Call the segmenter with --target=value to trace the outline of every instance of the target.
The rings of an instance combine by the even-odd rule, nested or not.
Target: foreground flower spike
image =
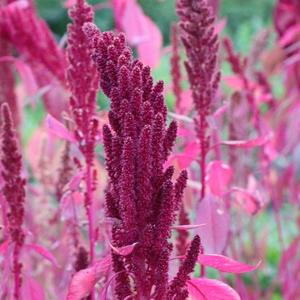
[[[179,24],[182,30],[182,35],[181,37],[188,59],[185,63],[189,82],[192,90],[193,99],[197,115],[194,119],[195,120],[197,136],[200,142],[201,152],[202,191],[201,194],[201,200],[205,195],[205,162],[206,154],[208,150],[210,137],[208,129],[208,124],[206,119],[211,113],[211,106],[219,84],[220,78],[220,73],[216,71],[216,67],[218,47],[218,36],[214,33],[214,29],[213,25],[214,21],[211,10],[208,6],[205,0],[177,0],[177,10],[180,20]]]
[[[171,225],[175,222],[176,212],[180,209],[182,196],[187,180],[187,171],[182,171],[175,184],[171,181],[174,171],[173,166],[164,171],[163,165],[168,157],[176,138],[177,124],[173,120],[166,129],[167,109],[162,95],[163,89],[163,81],[154,84],[149,67],[145,66],[138,60],[132,61],[131,49],[126,45],[125,36],[121,33],[116,36],[111,32],[101,33],[94,24],[86,23],[83,28],[94,50],[92,57],[101,75],[100,84],[102,91],[111,99],[111,109],[109,113],[110,126],[103,126],[103,139],[106,158],[106,165],[109,177],[109,185],[106,192],[106,216],[117,219],[112,229],[113,247],[121,247],[137,243],[132,253],[126,257],[112,253],[114,272],[122,272],[117,275],[115,292],[119,300],[135,295],[139,299],[167,299],[169,284],[168,275],[169,259],[173,246],[167,241],[171,236]],[[134,288],[130,284],[128,274],[134,274]]]
[[[1,107],[3,127],[2,128],[2,147],[1,145],[2,154],[1,161],[3,168],[1,175],[4,181],[2,192],[9,208],[7,215],[9,235],[10,237],[10,242],[13,246],[13,258],[14,288],[14,293],[15,299],[20,299],[20,289],[22,282],[21,273],[22,265],[19,261],[20,252],[23,245],[25,236],[23,232],[22,227],[24,217],[25,181],[21,176],[22,158],[18,150],[16,136],[16,134],[12,120],[10,109],[7,103],[3,103]]]
[[[191,243],[190,247],[188,251],[185,259],[181,265],[179,269],[177,274],[171,282],[168,294],[168,299],[187,299],[188,295],[188,291],[185,284],[188,279],[190,279],[189,275],[194,269],[200,250],[201,244],[199,235],[196,235]]]
[[[69,35],[68,39],[67,56],[69,62],[69,66],[67,70],[67,82],[72,95],[70,100],[71,108],[75,124],[75,137],[78,143],[80,150],[85,158],[86,168],[85,180],[86,184],[85,201],[85,206],[89,222],[90,256],[90,265],[94,262],[95,251],[93,207],[92,205],[94,185],[93,182],[96,172],[93,168],[95,148],[98,142],[99,135],[98,124],[98,120],[96,116],[96,99],[98,87],[99,76],[97,71],[91,58],[91,50],[88,46],[86,37],[82,29],[83,23],[93,21],[94,14],[91,6],[87,5],[84,0],[77,0],[74,8],[69,11],[69,16],[74,22],[68,26],[68,31]]]

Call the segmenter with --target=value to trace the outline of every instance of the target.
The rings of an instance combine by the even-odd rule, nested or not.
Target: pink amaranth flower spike
[[[23,232],[22,227],[24,216],[24,209],[25,189],[24,191],[25,180],[20,176],[22,164],[22,158],[17,147],[16,134],[12,120],[10,109],[7,103],[3,103],[1,107],[3,127],[2,128],[2,144],[1,148],[2,152],[1,162],[3,166],[3,170],[1,173],[4,183],[2,190],[5,199],[8,205],[9,210],[7,214],[8,226],[10,242],[13,246],[13,261],[14,285],[14,293],[15,299],[19,299],[20,295],[20,289],[22,282],[21,273],[22,265],[19,261],[19,257],[21,249],[24,244],[25,236]]]
[[[96,177],[96,170],[93,169],[94,159],[94,151],[99,139],[98,120],[96,116],[96,99],[98,87],[99,76],[91,58],[92,49],[89,48],[86,36],[82,29],[83,23],[93,21],[94,14],[91,6],[87,5],[84,0],[77,0],[74,8],[69,11],[70,18],[74,21],[68,27],[68,31],[69,35],[68,39],[67,56],[69,63],[66,76],[68,85],[72,95],[70,99],[71,108],[75,124],[74,134],[80,150],[84,156],[86,165],[85,179],[86,183],[85,200],[85,206],[89,224],[90,256],[90,264],[94,264],[95,250],[94,223],[93,212],[93,191],[95,187],[93,183]]]
[[[210,9],[204,0],[177,0],[177,10],[180,20],[179,24],[182,30],[182,40],[187,56],[187,61],[185,61],[185,65],[187,72],[188,78],[192,91],[192,95],[197,115],[194,119],[196,127],[197,137],[199,138],[201,151],[201,163],[202,182],[201,200],[205,195],[205,160],[209,145],[210,135],[209,135],[207,118],[211,113],[211,105],[216,93],[220,79],[220,72],[216,72],[216,68],[218,45],[218,37],[214,32],[214,18]]]
[[[109,177],[109,183],[106,193],[106,216],[117,219],[112,229],[112,246],[119,248],[137,243],[132,252],[125,257],[116,253],[112,252],[113,267],[116,277],[115,292],[119,300],[136,294],[137,299],[167,299],[169,284],[168,272],[170,255],[173,245],[167,241],[171,236],[171,225],[175,222],[176,212],[180,209],[183,190],[186,186],[187,176],[186,170],[181,172],[175,184],[171,180],[175,168],[170,167],[164,171],[163,166],[168,157],[176,138],[177,124],[173,120],[166,129],[167,109],[162,95],[164,82],[160,81],[154,85],[149,66],[145,66],[138,60],[132,61],[131,49],[126,45],[125,36],[121,33],[116,36],[111,32],[101,33],[94,24],[86,23],[83,28],[94,50],[92,56],[100,74],[100,85],[103,92],[111,99],[111,109],[109,113],[110,126],[103,126],[103,139],[106,158],[106,166]],[[130,283],[128,274],[134,277],[134,287]]]
[[[54,76],[63,84],[64,83],[66,63],[64,51],[60,48],[58,46],[49,28],[44,20],[38,18],[33,7],[31,7],[27,1],[16,1],[0,8],[0,38],[10,43],[15,46],[20,54],[26,54],[30,60],[34,61],[41,64]]]

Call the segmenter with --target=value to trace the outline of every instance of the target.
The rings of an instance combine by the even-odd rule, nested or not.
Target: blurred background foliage
[[[272,25],[272,16],[275,0],[221,0],[220,18],[227,18],[227,26],[223,33],[231,36],[236,50],[246,53],[248,49],[254,33],[261,29]],[[178,21],[175,12],[175,0],[138,0],[145,12],[160,28],[164,37],[164,44],[169,45],[170,23]],[[40,16],[46,20],[58,39],[65,33],[66,27],[69,22],[67,11],[63,6],[63,0],[36,0],[37,6]],[[113,14],[110,9],[103,9],[96,12],[95,24],[102,30],[109,30],[114,28]],[[107,0],[87,0],[88,3],[94,5],[100,3],[107,2]]]

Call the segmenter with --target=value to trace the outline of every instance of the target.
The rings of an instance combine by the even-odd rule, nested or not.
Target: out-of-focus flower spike
[[[3,103],[1,107],[2,121],[2,143],[1,147],[2,153],[1,162],[3,167],[3,171],[1,171],[1,175],[4,181],[4,185],[2,189],[2,192],[9,208],[7,215],[10,239],[11,243],[13,243],[13,259],[14,287],[14,295],[17,300],[20,296],[20,289],[22,282],[21,272],[22,268],[22,263],[19,262],[19,258],[21,249],[24,244],[25,235],[22,229],[24,217],[25,188],[24,190],[25,180],[21,177],[22,157],[18,149],[16,137],[10,109],[7,103]]]

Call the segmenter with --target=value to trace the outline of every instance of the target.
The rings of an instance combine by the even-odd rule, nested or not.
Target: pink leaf
[[[23,276],[25,277],[25,281],[22,284],[22,291],[21,289],[23,299],[38,300],[44,300],[45,298],[44,290],[43,289],[39,283],[32,278],[28,276]]]
[[[8,246],[10,242],[8,239],[7,241],[6,241],[2,243],[1,242],[0,249],[0,253],[3,255],[1,256],[5,256]]]
[[[227,23],[227,18],[222,18],[220,22],[215,26],[214,34],[219,34],[225,27]]]
[[[239,300],[241,299],[237,292],[230,287],[226,284],[220,281],[212,279],[202,278],[194,278],[187,281],[188,289],[190,298],[188,299],[193,300]]]
[[[134,1],[128,1],[125,8],[122,19],[122,27],[127,38],[128,43],[132,45],[137,45],[142,42],[146,40],[149,38],[147,25],[145,20],[145,16],[142,9],[139,4]]]
[[[57,261],[53,254],[46,249],[38,245],[32,244],[26,244],[25,247],[28,247],[38,253],[51,262],[55,265],[59,267],[61,267],[60,266]]]
[[[224,272],[239,274],[243,273],[250,272],[257,268],[261,262],[261,261],[255,266],[251,266],[234,260],[230,258],[220,255],[212,255],[200,254],[198,257],[197,261],[201,264],[218,270]]]
[[[192,134],[191,130],[189,130],[179,127],[181,128],[178,128],[177,134],[177,138],[185,136],[190,136]]]
[[[75,5],[76,1],[77,0],[68,0],[62,5],[67,9],[68,9]]]
[[[224,113],[225,113],[229,106],[229,105],[227,102],[226,104],[220,107],[213,115],[214,118],[216,118],[220,116]]]
[[[210,187],[210,191],[215,195],[220,196],[224,193],[231,179],[232,175],[232,168],[228,165],[221,161],[213,161],[208,164],[207,169],[207,176],[206,181],[209,187]]]
[[[287,29],[286,30],[283,35],[280,39],[279,41],[279,45],[282,47],[284,47],[292,43],[295,43],[297,40],[297,36],[300,35],[300,24],[297,24],[292,26]]]
[[[246,83],[244,79],[239,76],[235,75],[231,76],[227,76],[223,77],[223,79],[228,86],[233,89],[238,90],[242,90],[246,88]],[[247,80],[247,83],[250,89],[257,87],[257,84],[254,82],[250,82],[252,81]]]
[[[243,207],[248,213],[253,215],[257,213],[264,205],[264,201],[259,191],[255,189],[255,192],[250,193],[250,192],[242,188],[236,187],[232,187],[229,191],[233,191],[235,195],[235,199],[239,204],[243,206]]]
[[[61,215],[61,220],[64,221],[71,220],[73,219],[75,221],[79,213],[79,206],[83,201],[83,196],[81,192],[77,191],[72,192],[68,191],[64,193],[60,201]]]
[[[16,58],[9,56],[5,56],[0,58],[0,62],[6,61],[10,61],[14,62],[18,72],[25,87],[29,96],[33,96],[38,90],[38,86],[33,73],[31,69],[28,65]]]
[[[160,51],[161,48],[163,43],[162,35],[158,27],[157,26],[148,16],[144,16],[146,25],[148,29],[148,33],[147,40],[146,40],[142,42],[137,45],[137,51],[139,58],[144,64],[148,65],[152,68],[154,68],[158,66],[160,59],[161,54]]]
[[[65,188],[66,190],[77,191],[79,188],[79,186],[85,173],[85,168],[84,168],[81,170],[71,178],[71,180],[66,184]]]
[[[112,263],[112,260],[111,255],[109,255],[99,260],[94,264],[95,276],[97,281],[98,281],[103,277],[105,276],[110,267]]]
[[[49,129],[55,134],[59,137],[63,139],[72,142],[70,143],[75,143],[76,141],[72,134],[69,131],[63,124],[49,114],[48,114],[46,118],[46,123]]]
[[[132,253],[132,252],[134,248],[138,243],[137,241],[136,243],[135,243],[131,245],[126,246],[119,248],[117,248],[110,244],[110,246],[114,251],[115,253],[119,255],[126,256]]]
[[[109,286],[114,278],[119,275],[119,274],[124,272],[125,271],[120,271],[122,272],[115,273],[107,282],[103,287],[101,290],[101,292],[99,296],[98,300],[107,300],[107,294]]]
[[[204,226],[207,224],[201,224],[197,225],[183,225],[171,226],[171,229],[178,230],[189,230],[198,228],[202,226]]]
[[[81,270],[74,275],[70,283],[67,298],[67,300],[79,300],[88,295],[90,292],[94,287],[97,281],[95,277],[95,271],[94,267],[93,267],[82,270]]]
[[[244,148],[250,148],[264,145],[269,142],[273,139],[273,133],[269,133],[268,135],[262,136],[255,139],[250,140],[246,141],[224,141],[219,144],[230,146],[232,146]]]
[[[160,50],[162,46],[162,35],[159,29],[153,21],[147,16],[143,13],[142,9],[139,4],[135,1],[128,1],[125,8],[122,18],[122,27],[125,33],[129,43],[132,45],[136,45],[139,58],[143,63],[149,65],[152,69],[158,65],[160,58]]]
[[[67,298],[67,300],[79,300],[89,294],[94,287],[97,282],[104,276],[105,276],[107,272],[111,265],[111,257],[110,255],[96,262],[94,266],[83,270],[81,270],[74,275],[70,283]]]
[[[200,227],[196,231],[201,237],[201,241],[206,252],[211,253],[220,254],[223,250],[226,244],[229,231],[230,216],[229,215],[218,198],[212,194],[208,194],[206,197],[201,200],[197,207],[196,223],[206,223],[206,226]]]
[[[186,147],[181,154],[178,155],[178,159],[179,167],[182,169],[184,169],[188,167],[191,163],[193,161],[199,156],[200,152],[200,147],[198,142],[197,141],[193,141],[188,145]]]
[[[180,115],[186,116],[188,115],[192,108],[193,102],[192,93],[190,89],[183,91],[181,97],[181,101],[179,102],[178,111],[175,112],[182,114]]]

